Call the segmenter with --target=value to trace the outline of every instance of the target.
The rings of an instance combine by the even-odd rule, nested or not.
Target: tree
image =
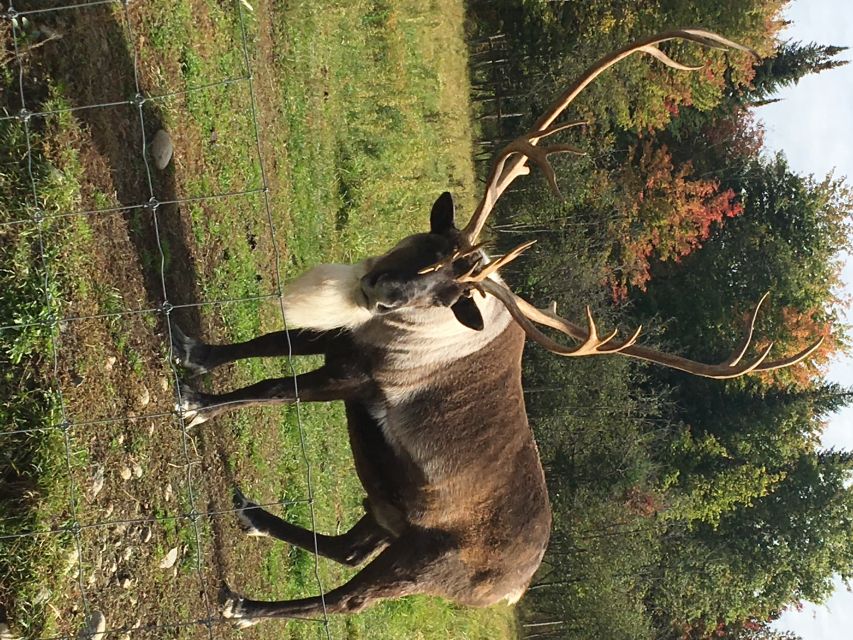
[[[701,174],[707,173],[725,181],[725,176],[741,171],[745,161],[755,159],[760,151],[763,140],[763,132],[753,118],[750,108],[775,101],[774,97],[781,88],[795,84],[807,74],[818,73],[845,65],[847,61],[835,59],[838,54],[845,51],[846,47],[789,42],[777,45],[774,55],[762,59],[753,66],[751,79],[747,82],[736,82],[729,73],[726,78],[726,86],[721,100],[712,108],[701,108],[694,105],[672,105],[673,117],[664,130],[658,134],[660,140],[671,147],[678,161],[692,160]]]
[[[759,385],[739,386],[689,379],[672,391],[679,409],[678,416],[684,425],[660,452],[657,458],[665,474],[664,484],[670,488],[670,506],[667,517],[693,528],[706,525],[716,527],[727,514],[749,506],[773,490],[785,478],[790,461],[812,450],[823,425],[824,417],[853,401],[853,392],[830,384],[803,389],[795,387],[763,389]]]
[[[804,382],[817,374],[829,355],[848,343],[844,327],[836,320],[844,301],[837,297],[840,269],[839,254],[851,246],[851,224],[848,215],[853,208],[853,195],[845,183],[830,176],[820,181],[793,173],[782,155],[752,161],[742,175],[732,177],[725,183],[742,196],[744,213],[715,228],[700,250],[687,255],[679,264],[659,263],[652,266],[652,278],[644,295],[636,291],[632,296],[640,315],[673,319],[666,329],[697,359],[715,359],[738,341],[743,319],[766,292],[772,292],[756,326],[763,345],[772,339],[777,353],[797,351],[821,335],[826,338],[821,350],[805,365],[764,377],[768,380]]]
[[[630,150],[628,159],[615,180],[622,194],[617,198],[619,215],[610,234],[616,241],[614,250],[618,266],[608,274],[608,281],[618,301],[627,298],[629,284],[643,290],[650,277],[650,262],[652,258],[662,261],[679,261],[696,248],[710,235],[713,226],[741,213],[743,207],[735,201],[735,194],[731,189],[721,190],[718,181],[694,177],[692,163],[688,161],[676,167],[666,146],[656,146],[646,139]]]
[[[672,637],[682,637],[686,630],[711,632],[721,623],[730,624],[752,618],[767,619],[786,605],[806,599],[820,602],[832,592],[832,575],[837,574],[848,580],[853,576],[853,490],[849,485],[853,470],[853,454],[833,451],[803,452],[780,470],[785,476],[767,495],[757,498],[750,506],[725,513],[717,526],[701,526],[689,531],[674,525],[665,537],[660,569],[649,598],[659,612],[661,624],[672,624]],[[698,632],[687,637],[704,637]]]
[[[849,61],[836,59],[837,55],[847,50],[847,47],[811,43],[789,42],[778,44],[774,55],[763,59],[754,66],[754,76],[748,86],[739,87],[730,86],[728,92],[729,101],[741,104],[750,104],[769,99],[782,88],[797,84],[806,75],[819,73],[846,65]]]

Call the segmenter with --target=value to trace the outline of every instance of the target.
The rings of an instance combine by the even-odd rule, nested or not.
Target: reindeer
[[[584,73],[534,125],[532,131],[509,143],[494,160],[482,199],[464,229],[455,227],[453,198],[444,192],[432,207],[429,232],[408,236],[385,254],[353,265],[320,265],[285,287],[282,305],[289,330],[268,334],[240,344],[212,345],[187,337],[172,325],[174,351],[179,363],[196,374],[242,358],[323,354],[326,360],[319,369],[291,378],[270,379],[217,396],[182,387],[178,406],[192,427],[235,407],[297,401],[312,402],[344,401],[355,468],[366,493],[365,514],[347,533],[332,536],[315,533],[275,517],[235,491],[235,502],[242,527],[251,535],[271,536],[347,565],[368,564],[348,582],[322,596],[275,602],[250,600],[224,589],[221,613],[241,627],[266,619],[358,611],[382,599],[427,593],[475,607],[519,600],[540,564],[549,539],[551,515],[543,468],[525,412],[521,376],[522,352],[526,336],[556,354],[569,357],[620,354],[712,378],[727,378],[794,365],[809,356],[821,342],[781,360],[768,361],[769,346],[752,360],[744,361],[760,303],[753,312],[745,339],[729,358],[714,366],[636,345],[639,329],[629,339],[617,340],[615,332],[602,338],[587,307],[586,329],[557,315],[555,305],[540,310],[511,292],[497,271],[531,245],[527,242],[500,259],[489,260],[477,240],[498,198],[517,177],[529,173],[528,160],[540,166],[553,189],[559,193],[549,154],[579,152],[570,145],[539,146],[540,140],[580,123],[553,124],[579,93],[603,71],[634,52],[647,53],[673,68],[690,69],[671,60],[656,45],[674,38],[725,49],[746,49],[718,35],[693,28],[662,33],[636,42],[601,59]],[[581,343],[566,347],[538,329],[540,323]]]

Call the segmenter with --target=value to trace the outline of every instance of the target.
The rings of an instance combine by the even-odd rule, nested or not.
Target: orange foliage
[[[839,351],[840,345],[833,335],[830,323],[814,319],[820,312],[815,310],[800,311],[792,307],[782,307],[781,314],[786,338],[784,345],[778,344],[770,358],[783,357],[775,354],[784,349],[785,354],[793,354],[807,347],[819,338],[823,338],[822,346],[802,364],[784,369],[760,374],[767,383],[782,381],[801,387],[807,387],[822,377],[831,357]],[[764,345],[756,344],[760,348],[767,345],[766,341]]]
[[[629,511],[639,516],[648,518],[655,516],[663,509],[661,497],[644,489],[635,486],[627,490],[624,500],[624,504]]]
[[[607,275],[607,281],[616,300],[623,300],[627,295],[628,285],[643,289],[650,276],[650,258],[677,261],[699,246],[709,235],[714,224],[720,224],[724,218],[739,215],[743,209],[732,190],[720,191],[718,181],[691,177],[693,167],[689,161],[676,168],[666,146],[653,147],[649,140],[629,150],[630,157],[617,181],[623,192],[620,209],[619,226],[614,235],[621,239],[617,248],[621,264]]]

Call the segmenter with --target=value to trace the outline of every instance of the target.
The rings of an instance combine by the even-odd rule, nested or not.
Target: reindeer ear
[[[450,307],[456,318],[460,323],[469,328],[476,331],[481,331],[484,327],[484,323],[483,318],[476,304],[472,298],[468,297],[462,297]]]
[[[438,198],[433,205],[430,216],[431,233],[438,234],[445,234],[452,229],[455,229],[454,224],[455,205],[452,196],[449,192],[444,192]]]

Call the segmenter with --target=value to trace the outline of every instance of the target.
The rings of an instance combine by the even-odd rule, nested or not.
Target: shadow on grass
[[[142,141],[150,142],[163,123],[163,114],[157,100],[144,101],[141,112],[137,104],[126,104],[137,95],[135,52],[128,44],[135,41],[117,5],[102,4],[66,10],[33,14],[30,22],[62,36],[50,45],[24,50],[26,57],[24,96],[27,110],[37,113],[54,86],[71,105],[75,118],[88,133],[86,140],[109,169],[109,175],[101,181],[113,188],[119,207],[133,207],[122,213],[133,252],[142,268],[148,308],[160,307],[168,299],[190,305],[201,302],[197,273],[190,249],[192,234],[178,204],[164,204],[177,199],[173,164],[158,172],[151,160],[145,163]],[[228,443],[224,434],[213,429],[195,431],[206,467],[198,476],[209,488],[208,512],[231,508],[230,488],[235,484],[228,462]],[[209,579],[208,592],[216,594],[224,578],[224,528],[220,518],[211,518],[214,567],[204,567]],[[0,478],[0,499],[7,505],[21,504],[18,510],[23,516],[35,507],[22,499],[22,479]],[[172,316],[189,335],[201,334],[201,317],[198,309],[192,306],[176,309]],[[0,96],[0,106],[14,113],[22,107],[19,93],[14,90]],[[18,11],[56,7],[67,3],[35,0],[14,3]],[[159,268],[162,246],[168,246],[169,268],[162,274]],[[159,314],[160,336],[168,336],[165,315]],[[138,207],[152,199],[162,203],[155,209]],[[32,119],[34,129],[44,124],[37,117]],[[127,256],[115,255],[112,260],[126,260]],[[5,616],[0,603],[0,620]],[[93,215],[118,215],[113,212]]]

